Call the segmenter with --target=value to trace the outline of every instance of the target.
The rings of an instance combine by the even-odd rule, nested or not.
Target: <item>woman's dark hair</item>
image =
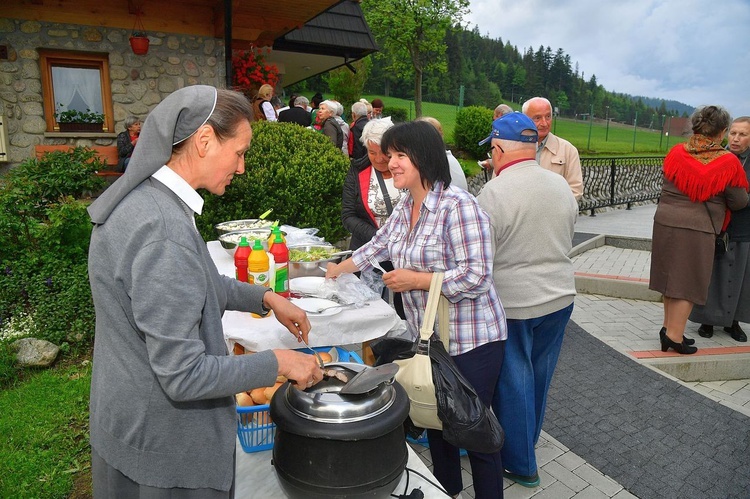
[[[405,153],[418,170],[423,186],[429,189],[438,181],[442,181],[447,188],[451,181],[449,166],[442,137],[430,123],[422,121],[413,121],[396,125],[388,129],[384,134],[381,140],[381,148],[384,153],[391,151]]]
[[[292,108],[295,106],[295,101],[298,96],[299,98],[299,94],[293,93],[292,93],[289,100],[289,107]]]
[[[313,109],[317,109],[320,103],[324,101],[322,94],[319,92],[315,94],[314,94],[310,101],[311,106]]]
[[[217,95],[215,108],[205,124],[211,125],[219,141],[223,142],[236,136],[238,125],[244,121],[253,122],[253,114],[250,102],[243,94],[235,91],[224,89],[217,89]],[[177,152],[189,141],[185,140],[173,147],[173,153]]]
[[[699,107],[692,115],[691,118],[692,130],[694,134],[700,134],[709,137],[715,137],[729,127],[731,119],[729,113],[723,107],[711,105]]]

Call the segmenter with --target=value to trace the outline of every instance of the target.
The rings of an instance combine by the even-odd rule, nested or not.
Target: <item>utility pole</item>
[[[637,119],[638,113],[639,112],[635,111],[634,125],[633,140],[633,146],[632,151],[635,152],[636,137],[637,125]]]
[[[593,104],[591,104],[590,107],[589,119],[590,123],[588,137],[587,149],[590,151],[590,145],[592,129],[593,121]]]
[[[666,148],[668,151],[669,147],[669,140],[670,136],[669,135],[671,128],[671,120],[672,116],[670,115],[669,117],[666,134],[667,135]]]
[[[609,106],[606,106],[606,127],[605,142],[609,141],[608,140],[609,120]]]
[[[662,143],[664,132],[665,113],[661,115],[662,119],[660,133],[660,142],[659,151],[661,151],[662,145]]]

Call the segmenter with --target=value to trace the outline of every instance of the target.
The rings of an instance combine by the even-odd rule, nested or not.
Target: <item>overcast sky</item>
[[[540,45],[552,47],[553,54],[559,47],[570,56],[573,70],[576,62],[587,81],[595,73],[598,83],[609,91],[676,100],[695,107],[705,104],[718,104],[726,107],[734,117],[750,114],[750,0],[633,0],[625,1],[603,0],[470,0],[469,29],[478,26],[480,34],[508,41],[522,52],[529,46],[536,52]]]

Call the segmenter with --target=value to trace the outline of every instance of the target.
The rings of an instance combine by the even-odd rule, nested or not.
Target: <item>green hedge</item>
[[[341,203],[343,182],[349,167],[349,160],[321,133],[289,123],[257,122],[253,124],[253,139],[246,157],[246,173],[235,177],[223,196],[206,194],[203,214],[196,219],[199,230],[205,240],[214,240],[217,236],[212,226],[224,221],[257,217],[268,209],[274,209],[269,219],[279,220],[281,224],[303,227],[316,227],[327,241],[336,242],[348,235],[341,222]]]
[[[488,145],[479,146],[478,142],[487,137],[491,131],[493,114],[493,110],[484,107],[474,106],[470,106],[460,110],[457,115],[454,133],[457,148],[468,153],[476,159],[486,159],[486,153],[489,149]]]
[[[395,123],[401,123],[407,121],[409,116],[409,110],[405,108],[397,107],[389,107],[387,110],[386,115],[391,117],[392,121]]]
[[[104,181],[94,173],[105,166],[97,157],[96,152],[86,148],[76,148],[68,152],[58,151],[46,154],[40,159],[28,159],[0,179],[0,246],[3,250],[0,259],[0,348],[5,348],[16,333],[48,340],[64,347],[88,346],[94,332],[94,314],[87,272],[87,254],[92,225],[86,211],[89,193],[102,189]],[[7,382],[9,377],[8,355],[5,351],[0,357],[0,381]]]

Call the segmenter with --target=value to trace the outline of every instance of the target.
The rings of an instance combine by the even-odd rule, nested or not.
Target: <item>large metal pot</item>
[[[336,252],[336,255],[326,259],[313,260],[309,261],[295,261],[290,253],[290,259],[288,265],[288,269],[290,279],[309,276],[318,277],[325,277],[325,269],[328,263],[339,263],[350,252],[342,251],[337,251],[333,245],[327,244],[316,244],[314,245],[295,245],[289,246],[290,252],[293,250],[298,250],[306,252],[317,249],[328,250],[332,253]]]
[[[399,384],[382,383],[376,388],[362,395],[342,395],[338,393],[344,384],[331,377],[304,391],[298,389],[287,383],[281,387],[271,401],[270,414],[277,426],[273,451],[273,464],[284,492],[291,498],[319,499],[344,498],[388,498],[398,484],[408,459],[403,423],[409,412],[408,396]],[[349,377],[367,367],[359,363],[328,363],[327,367],[345,372]]]

